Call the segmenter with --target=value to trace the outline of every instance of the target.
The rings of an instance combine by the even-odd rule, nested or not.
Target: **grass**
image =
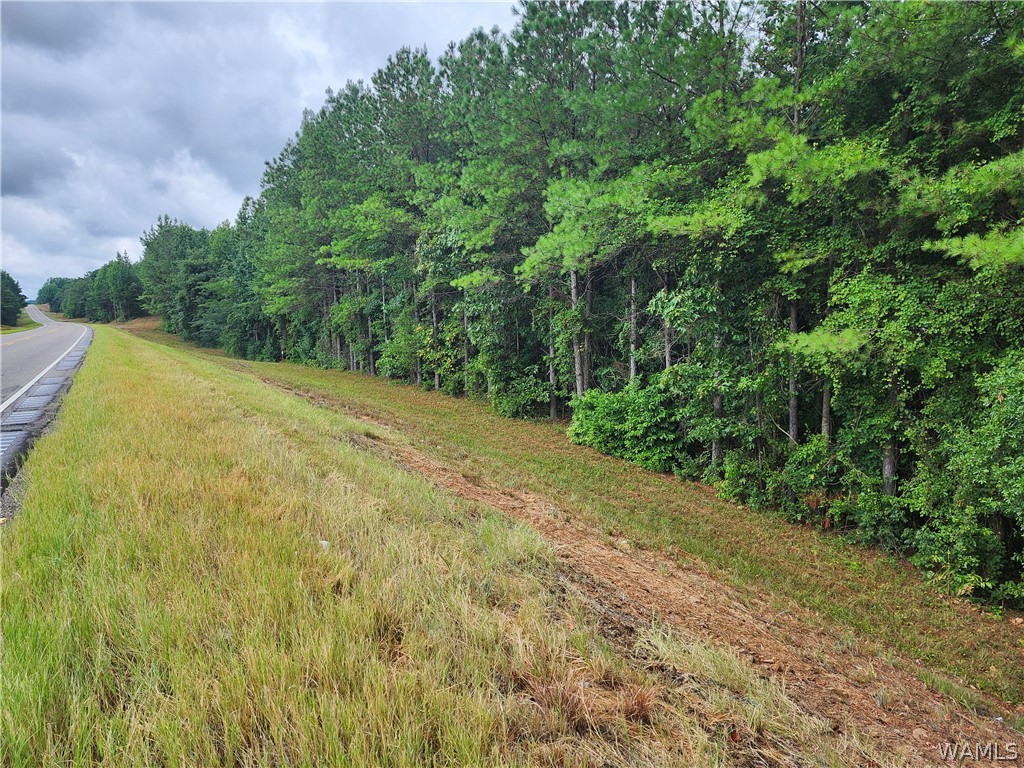
[[[967,603],[936,593],[907,563],[852,545],[836,536],[785,523],[776,517],[720,500],[709,487],[651,473],[626,462],[571,444],[559,424],[517,422],[498,417],[485,404],[452,398],[360,374],[316,369],[287,363],[248,363],[197,350],[151,325],[140,331],[148,338],[182,348],[292,390],[301,391],[327,405],[387,421],[420,450],[469,474],[547,497],[561,509],[637,546],[665,551],[682,562],[695,557],[738,588],[770,596],[783,611],[794,604],[882,655],[892,649],[917,662],[924,673],[948,677],[955,686],[974,688],[1012,704],[1024,703],[1024,681],[1019,660],[1024,656],[1024,636],[1002,620]]]
[[[859,765],[880,761],[864,746],[826,732],[737,658],[709,665],[719,651],[693,642],[679,652],[675,637],[649,644],[681,675],[711,681],[714,695],[675,684],[654,667],[610,649],[572,598],[556,591],[553,555],[538,535],[490,510],[458,499],[368,453],[356,445],[373,428],[207,359],[101,327],[59,415],[55,431],[38,442],[23,469],[27,482],[20,515],[2,529],[0,732],[3,765],[387,765],[728,765],[749,763]]]
[[[666,629],[653,628],[644,633],[639,644],[650,656],[689,680],[691,689],[703,692],[712,717],[721,717],[739,725],[745,733],[762,733],[809,748],[816,744],[826,745],[825,750],[835,749],[829,738],[833,724],[805,712],[791,700],[782,684],[776,680],[749,676],[749,665],[731,649],[715,648],[692,642]],[[870,746],[854,732],[849,737],[848,748],[870,756]],[[825,764],[838,762],[840,755],[826,753],[820,756]],[[741,737],[740,731],[734,737]]]
[[[2,335],[29,330],[41,326],[41,324],[32,320],[26,311],[22,310],[20,314],[16,325],[12,326],[0,325],[0,335]]]

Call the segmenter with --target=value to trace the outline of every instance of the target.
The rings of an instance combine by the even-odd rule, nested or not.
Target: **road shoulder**
[[[83,336],[54,366],[38,379],[7,408],[0,415],[0,486],[6,491],[10,480],[17,472],[27,452],[59,410],[62,398],[70,387],[75,373],[81,365],[93,336],[93,330],[87,328]]]

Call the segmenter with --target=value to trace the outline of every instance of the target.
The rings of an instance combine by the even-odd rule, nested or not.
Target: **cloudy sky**
[[[474,27],[509,29],[513,20],[509,2],[170,3],[1,2],[2,39],[2,262],[31,300],[48,276],[80,276],[126,250],[134,261],[142,255],[138,237],[164,212],[196,226],[212,227],[235,215],[245,194],[257,195],[264,161],[275,157],[299,125],[303,108],[321,106],[326,88],[342,86],[348,79],[367,79],[399,46],[426,46],[435,59],[451,40],[463,39]]]

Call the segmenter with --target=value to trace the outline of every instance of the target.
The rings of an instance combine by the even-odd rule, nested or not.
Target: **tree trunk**
[[[439,327],[437,306],[436,299],[436,293],[431,290],[431,309],[432,331],[432,345],[436,356],[439,351],[440,346],[439,341]],[[436,391],[440,389],[440,372],[435,362],[433,389]]]
[[[718,467],[722,463],[723,457],[723,450],[721,437],[716,434],[712,441],[711,452],[711,461],[712,467]],[[713,411],[716,421],[720,421],[724,416],[724,408],[723,395],[721,391],[715,391],[713,398]]]
[[[999,539],[1004,544],[1008,542],[1011,534],[1011,529],[1008,523],[1008,519],[1002,513],[996,512],[989,516],[988,526]]]
[[[630,306],[629,313],[630,335],[629,368],[629,380],[632,381],[637,377],[637,339],[638,335],[637,322],[636,291],[636,281],[635,277],[631,277],[630,282]]]
[[[797,0],[795,7],[797,43],[794,48],[794,75],[793,88],[795,96],[792,117],[792,131],[795,136],[799,136],[801,132],[801,106],[799,96],[801,92],[803,63],[806,43],[805,36],[805,0]],[[789,393],[789,443],[794,446],[799,443],[799,407],[797,369],[795,357],[791,352],[789,356],[790,373],[788,385]],[[790,299],[789,311],[790,315],[789,331],[795,334],[799,331],[797,299]]]
[[[371,376],[376,376],[376,369],[374,357],[374,343],[372,321],[368,316],[367,320],[368,338],[368,371]]]
[[[470,344],[468,332],[468,320],[466,311],[463,307],[462,314],[462,321],[464,337],[463,352],[464,393],[468,394],[470,385],[469,363],[470,355]]]
[[[831,443],[833,429],[832,418],[832,408],[833,382],[826,372],[822,396],[821,434],[826,439],[826,443]],[[823,312],[823,320],[828,314],[830,299],[830,289],[831,279],[834,274],[836,257],[834,252],[829,254],[828,261],[828,270],[826,278],[825,305]],[[836,216],[832,215],[832,226],[836,226]]]
[[[664,354],[664,367],[666,371],[672,366],[672,356],[671,351],[672,347],[671,336],[672,330],[667,320],[663,320],[663,332]]]
[[[386,303],[385,283],[383,274],[382,273],[381,278],[382,315],[382,321],[384,337],[384,341],[388,342],[388,329]]]
[[[882,493],[887,496],[895,496],[897,488],[897,471],[898,445],[895,433],[889,437],[883,445],[882,468]],[[893,383],[890,387],[890,405],[895,419],[898,404],[898,387]]]
[[[788,385],[789,393],[789,443],[795,446],[799,440],[799,405],[797,371],[795,356],[791,353],[789,357],[790,372]],[[789,310],[789,328],[791,333],[797,333],[799,329],[798,325],[797,304],[795,299],[790,301]]]
[[[555,360],[556,353],[554,319],[554,287],[549,285],[548,296],[549,300],[548,315],[549,330],[548,351],[549,408],[549,415],[552,420],[556,420],[558,416],[557,387]]]
[[[795,47],[794,76],[794,96],[799,97],[802,89],[802,76],[807,40],[805,20],[806,12],[806,0],[797,0],[795,5],[796,29],[797,38]],[[794,135],[799,135],[801,131],[802,110],[800,100],[796,97],[794,101],[792,122]]]
[[[573,350],[575,374],[575,392],[577,396],[583,396],[586,386],[586,380],[584,368],[584,353],[581,334],[574,334],[573,342]],[[570,294],[572,307],[575,312],[579,304],[579,276],[577,270],[571,270],[570,275]]]
[[[720,423],[724,416],[724,397],[719,385],[720,372],[714,371],[715,389],[713,395],[713,413],[716,423],[716,434],[712,441],[712,449],[711,462],[713,468],[717,468],[723,460],[723,451],[722,440],[718,432],[720,428]],[[722,340],[721,335],[716,335],[713,342],[716,364],[720,363],[721,358]],[[721,318],[719,318],[720,327],[721,329]],[[722,312],[718,311],[719,317]]]
[[[663,334],[664,362],[664,369],[667,370],[672,366],[672,329],[666,318],[662,318]],[[667,296],[670,286],[670,274],[667,272],[663,280],[664,290]]]
[[[763,435],[762,413],[763,409],[762,396],[760,392],[756,392],[754,396],[754,405],[758,429],[757,435],[754,441],[756,458],[758,469],[758,474],[757,483],[760,490],[764,490],[765,486],[764,471],[764,467],[765,441]]]
[[[882,491],[885,496],[894,496],[896,492],[897,443],[895,437],[890,437],[883,446],[882,477]]]
[[[589,273],[584,275],[584,302],[586,323],[583,336],[584,342],[584,388],[588,389],[593,386],[593,337],[589,327],[589,321],[592,316],[593,300],[594,294]]]
[[[832,420],[831,405],[833,388],[831,380],[826,378],[823,389],[822,400],[821,434],[825,439],[827,444],[831,442],[832,426]]]
[[[415,362],[414,381],[417,386],[422,386],[422,362],[419,350],[417,348],[415,358]],[[419,318],[417,302],[417,287],[415,281],[412,284],[412,312],[414,325],[419,328]]]
[[[765,426],[763,396],[759,388],[755,387],[753,395],[753,402],[755,421],[757,429],[754,445],[758,471],[757,483],[760,490],[764,490],[765,486],[764,471],[765,445]],[[748,346],[751,364],[756,373],[756,378],[759,380],[764,370],[764,363],[755,343],[753,328],[748,328]]]

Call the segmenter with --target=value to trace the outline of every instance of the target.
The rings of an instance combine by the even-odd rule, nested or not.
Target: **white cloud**
[[[152,186],[165,190],[162,196],[164,206],[171,206],[176,203],[183,204],[178,216],[187,221],[201,222],[206,226],[213,226],[225,220],[232,220],[241,202],[236,191],[227,184],[223,178],[213,173],[206,163],[193,157],[187,147],[176,151],[170,162],[164,162],[155,166],[150,175]]]

